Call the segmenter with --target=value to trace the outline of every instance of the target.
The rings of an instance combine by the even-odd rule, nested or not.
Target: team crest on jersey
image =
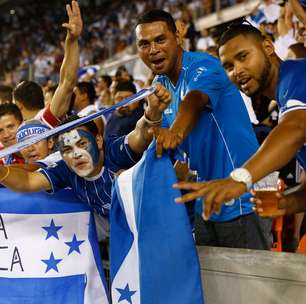
[[[203,67],[199,67],[196,71],[196,74],[194,78],[193,77],[193,81],[196,81],[194,82],[198,81],[200,76],[206,71],[207,71],[207,68]]]

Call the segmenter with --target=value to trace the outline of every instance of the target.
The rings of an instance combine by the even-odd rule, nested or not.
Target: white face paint
[[[65,162],[75,173],[81,177],[86,177],[92,173],[94,169],[94,163],[92,157],[88,151],[89,143],[88,139],[80,136],[79,131],[75,129],[71,131],[63,134],[59,136],[60,148],[61,153],[63,158]]]

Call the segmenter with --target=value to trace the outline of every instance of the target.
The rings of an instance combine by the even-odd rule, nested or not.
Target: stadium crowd
[[[258,148],[278,128],[279,100],[275,93],[269,94],[265,90],[254,93],[248,90],[248,76],[244,76],[243,63],[248,54],[235,55],[241,63],[239,67],[230,66],[225,46],[238,35],[246,39],[251,32],[259,39],[268,39],[266,50],[274,50],[269,54],[276,66],[283,60],[292,59],[291,66],[298,62],[297,71],[304,71],[306,52],[306,32],[302,17],[296,12],[295,0],[284,3],[275,3],[271,0],[261,1],[247,18],[214,28],[197,31],[194,26],[195,19],[213,11],[212,1],[182,1],[145,1],[137,0],[128,5],[116,0],[106,10],[97,7],[94,12],[85,7],[81,12],[88,25],[84,26],[76,1],[66,8],[70,20],[62,25],[68,30],[63,43],[65,33],[59,26],[63,18],[62,9],[49,10],[44,2],[36,2],[34,9],[17,7],[14,13],[5,17],[0,37],[1,48],[0,125],[1,150],[34,135],[45,132],[61,123],[89,115],[101,109],[107,109],[153,83],[159,83],[154,94],[144,100],[121,107],[89,124],[53,138],[49,138],[1,159],[0,180],[3,185],[15,191],[52,191],[69,186],[75,191],[78,198],[92,207],[104,232],[108,230],[107,218],[111,205],[111,185],[117,173],[136,163],[154,136],[157,140],[157,155],[161,155],[163,150],[173,149],[182,143],[183,157],[188,156],[190,168],[186,168],[186,162],[176,166],[179,180],[186,180],[197,170],[198,180],[207,181],[227,177],[233,169],[242,167]],[[236,200],[245,190],[245,180],[231,176],[239,184],[237,192],[221,199],[228,203],[204,222],[200,216],[189,217],[194,225],[197,244],[260,249],[269,249],[274,246],[271,239],[272,221],[258,216],[253,210],[249,195]],[[305,96],[302,88],[295,91],[292,87],[293,95],[289,98],[299,101],[287,109],[281,108],[282,115],[288,118],[287,112],[299,113],[301,136],[295,150],[287,153],[290,157],[261,173],[252,172],[254,182],[279,168],[281,177],[288,188],[305,183],[305,120]],[[131,76],[125,66],[120,66],[114,75],[105,75],[96,71],[86,75],[86,66],[98,64],[136,42],[137,54],[152,72],[146,79]],[[290,219],[293,232],[284,246],[286,250],[295,251],[300,238],[305,234],[305,219],[300,215]],[[261,89],[271,80],[268,62],[256,77]],[[207,195],[206,190],[201,192],[196,184],[180,184],[181,188],[200,191],[193,196],[187,195],[186,201]],[[32,62],[35,66],[35,82],[27,80],[28,66]],[[305,191],[298,189],[297,196],[305,202]],[[290,210],[285,201],[283,208],[291,214],[304,209]],[[204,215],[208,217],[221,206],[216,206]],[[290,135],[285,133],[283,143],[284,150]],[[303,151],[297,159],[290,160],[299,150]],[[176,19],[177,30],[167,11]],[[88,187],[85,192],[78,187],[83,183]],[[223,1],[225,5],[234,5],[236,1]],[[219,35],[225,28],[227,35],[220,39]],[[241,233],[241,224],[246,228],[247,233]],[[59,165],[55,168],[48,165],[55,162]],[[294,80],[294,86],[302,87]],[[194,212],[191,204],[189,212]],[[188,52],[187,48],[198,53]],[[31,18],[39,15],[43,18]],[[224,131],[220,138],[220,129]]]

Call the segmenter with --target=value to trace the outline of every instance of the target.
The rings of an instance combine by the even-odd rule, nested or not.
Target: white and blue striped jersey
[[[276,100],[278,104],[280,111],[280,118],[286,114],[286,113],[298,110],[306,110],[306,88],[305,83],[306,59],[299,59],[297,60],[289,60],[282,62],[280,66],[278,82],[276,94]],[[306,172],[306,142],[304,145],[298,152],[296,156],[299,162]]]
[[[203,112],[196,126],[185,140],[181,147],[187,154],[190,160],[190,168],[197,171],[201,180],[210,181],[208,180],[219,179],[227,177],[233,169],[239,167],[256,152],[258,145],[256,137],[250,122],[246,108],[239,92],[228,78],[219,60],[205,53],[191,52],[184,52],[182,66],[178,81],[175,86],[171,82],[166,76],[160,75],[156,77],[155,82],[159,82],[165,86],[171,93],[172,97],[172,101],[168,108],[164,111],[163,121],[163,125],[167,127],[171,126],[177,114],[182,99],[191,91],[196,90],[208,95],[209,99],[209,104]],[[214,221],[228,221],[242,215],[252,213],[252,205],[249,201],[249,196],[245,195],[224,205],[219,216],[214,213],[210,219]]]
[[[70,187],[79,199],[84,202],[85,202],[99,214],[104,216],[108,216],[111,204],[111,193],[112,185],[116,172],[121,169],[127,169],[134,165],[138,161],[137,157],[129,147],[127,141],[127,137],[123,136],[121,137],[111,137],[106,140],[104,144],[104,165],[100,173],[96,176],[89,178],[83,178],[79,176],[71,170],[68,167],[63,160],[60,161],[49,167],[40,169],[40,170],[48,179],[52,188],[52,192],[56,192],[61,189]]]

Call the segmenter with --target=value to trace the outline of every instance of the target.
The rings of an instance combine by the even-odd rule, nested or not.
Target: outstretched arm
[[[35,192],[51,190],[51,186],[47,178],[41,173],[36,171],[32,172],[28,171],[21,166],[20,167],[16,166],[0,166],[0,183],[13,191],[18,192]]]
[[[67,29],[67,33],[65,43],[65,51],[63,62],[61,67],[60,74],[59,84],[57,90],[56,90],[51,102],[50,107],[52,114],[59,118],[66,114],[69,109],[70,101],[73,90],[77,82],[77,73],[79,66],[79,48],[78,39],[82,31],[83,24],[82,20],[79,6],[77,1],[72,1],[71,5],[66,5],[66,8],[69,20],[68,23],[64,23],[63,27]]]
[[[163,149],[174,149],[177,147],[196,125],[202,112],[209,101],[209,99],[207,95],[199,91],[194,91],[189,92],[184,98],[181,103],[176,117],[170,129],[162,128],[154,128],[153,130],[157,145],[156,146],[156,152],[158,157],[161,157]]]
[[[152,127],[156,127],[160,125],[162,118],[162,113],[168,106],[171,101],[171,96],[169,92],[160,84],[156,84],[156,89],[155,93],[151,95],[147,98],[148,104],[143,117],[139,119],[134,130],[128,135],[128,142],[130,147],[134,152],[141,155],[148,146],[152,140],[153,136],[151,130]]]
[[[301,5],[298,0],[289,0],[289,5],[290,3],[293,12],[304,25],[306,25],[306,13],[304,9]]]
[[[256,182],[270,173],[284,166],[294,157],[298,150],[302,147],[306,140],[306,110],[296,110],[285,114],[277,127],[272,131],[259,149],[250,160],[247,161],[243,167],[247,169],[251,174],[253,183]],[[225,179],[212,181],[205,183],[181,183],[175,186],[180,189],[193,190],[193,192],[187,194],[177,200],[177,202],[184,202],[201,197],[205,197],[205,216],[209,217],[212,212],[220,209],[220,204],[229,201],[234,198],[238,197],[247,191],[245,183],[235,181],[231,178]]]

